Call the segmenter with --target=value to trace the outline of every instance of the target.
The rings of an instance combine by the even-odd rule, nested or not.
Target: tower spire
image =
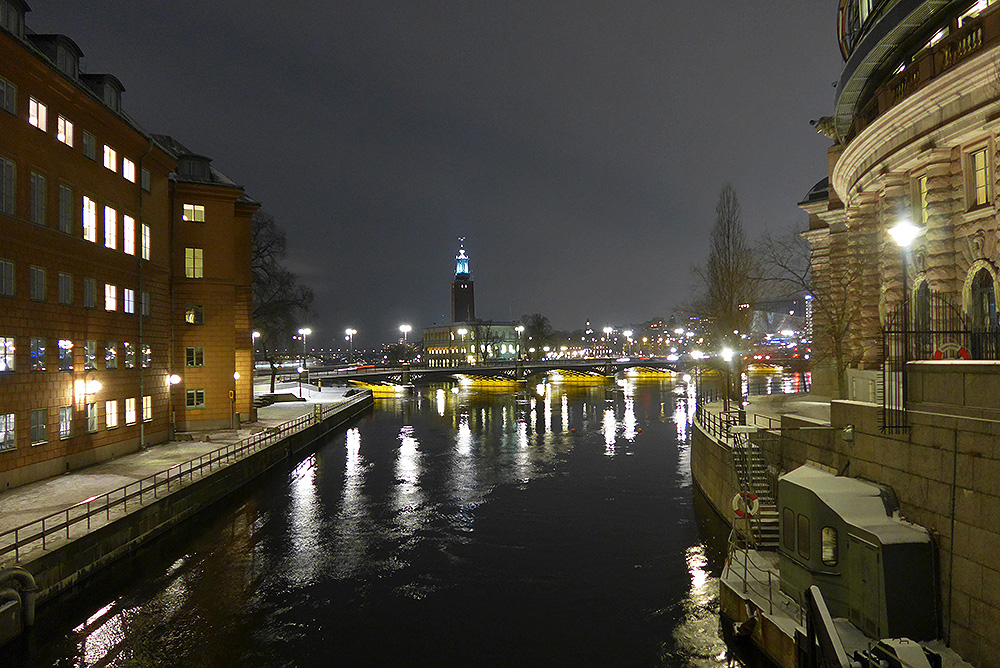
[[[456,267],[455,278],[457,279],[466,280],[470,279],[469,259],[464,248],[465,237],[459,237],[460,247],[458,254],[456,256]]]

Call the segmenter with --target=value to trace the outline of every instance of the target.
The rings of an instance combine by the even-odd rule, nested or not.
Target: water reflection
[[[316,490],[315,482],[317,467],[316,455],[312,454],[302,461],[292,472],[290,478],[290,502],[288,512],[290,551],[288,558],[287,578],[301,586],[314,582],[323,562],[322,553],[322,536],[324,520]]]

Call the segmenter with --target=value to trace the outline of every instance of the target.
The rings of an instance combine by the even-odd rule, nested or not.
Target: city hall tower
[[[460,249],[456,257],[456,267],[455,278],[452,285],[452,306],[451,313],[453,322],[471,322],[475,320],[474,284],[469,267],[469,259],[464,248],[464,238],[460,238]]]

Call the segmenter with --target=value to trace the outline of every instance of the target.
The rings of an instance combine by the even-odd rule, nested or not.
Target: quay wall
[[[109,523],[56,548],[45,551],[18,564],[33,574],[38,591],[38,603],[44,603],[83,579],[133,551],[141,545],[239,489],[268,469],[287,460],[295,453],[311,446],[370,410],[375,403],[369,392],[364,399],[345,406],[325,419],[260,450],[191,482],[187,483]]]
[[[830,429],[791,429],[787,428],[823,426],[827,423],[791,415],[782,415],[781,466],[786,471],[806,463],[834,472],[890,486],[898,497],[902,518],[927,528],[938,548],[940,633],[948,645],[976,668],[1000,668],[1000,569],[1000,362],[929,361],[908,363],[908,430],[900,434],[882,434],[880,404],[845,400],[831,401]],[[722,516],[732,522],[731,499],[737,488],[729,451],[695,424],[692,434],[691,462],[694,481]]]

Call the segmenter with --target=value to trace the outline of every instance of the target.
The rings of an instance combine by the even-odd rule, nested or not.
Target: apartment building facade
[[[174,430],[215,427],[251,417],[252,346],[249,325],[250,217],[258,205],[247,198],[241,188],[208,167],[207,178],[189,177],[182,172],[192,160],[182,146],[148,134],[122,111],[123,84],[113,75],[81,72],[79,47],[65,35],[38,35],[24,28],[25,2],[0,0],[0,489],[44,478],[168,440]],[[190,230],[183,214],[186,206],[205,206],[213,234]],[[205,264],[197,278],[185,272],[185,253],[197,248]],[[213,350],[200,368],[186,366],[186,348],[200,347]],[[202,304],[207,310],[201,326],[188,322],[183,304]]]

